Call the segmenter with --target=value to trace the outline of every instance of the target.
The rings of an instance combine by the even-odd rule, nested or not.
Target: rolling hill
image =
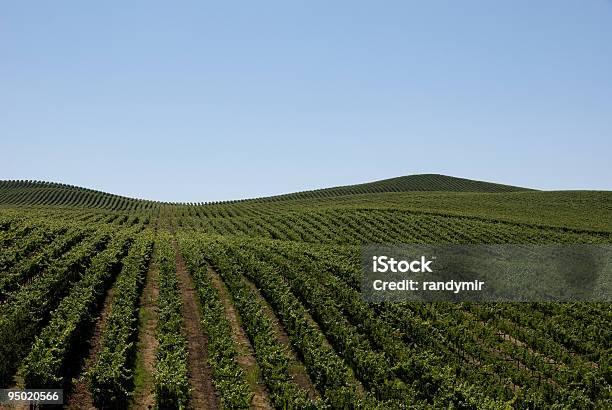
[[[108,193],[75,186],[51,182],[35,181],[9,181],[0,181],[0,205],[36,206],[40,205],[53,206],[71,206],[112,210],[150,210],[169,203],[130,198]],[[222,203],[246,202],[250,201],[261,202],[302,199],[332,198],[349,195],[372,193],[430,191],[451,192],[508,192],[525,191],[529,189],[512,186],[466,179],[434,174],[422,174],[394,178],[361,184],[328,188],[239,201],[226,201]]]
[[[508,244],[513,245],[588,244],[609,246],[612,242],[612,191],[540,191],[431,174],[400,177],[376,182],[240,201],[194,204],[145,201],[63,184],[29,181],[0,181],[0,388],[64,388],[67,408],[252,408],[367,409],[442,408],[498,409],[515,408],[612,408],[610,373],[611,308],[608,302],[594,301],[563,303],[368,303],[361,297],[363,244]]]
[[[451,192],[507,192],[526,191],[531,189],[514,186],[481,181],[436,174],[418,174],[381,180],[367,183],[311,190],[257,199],[266,201],[273,200],[319,198],[371,193],[396,192],[420,192],[424,191]]]

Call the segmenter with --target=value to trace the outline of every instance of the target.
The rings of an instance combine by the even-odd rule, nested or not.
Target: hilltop
[[[495,183],[436,174],[417,174],[415,175],[403,176],[366,183],[304,191],[258,199],[261,200],[298,199],[332,197],[359,194],[374,193],[397,192],[483,192],[492,193],[526,191],[531,189]]]

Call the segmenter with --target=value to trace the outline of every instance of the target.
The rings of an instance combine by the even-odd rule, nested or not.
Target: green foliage
[[[272,404],[278,408],[612,408],[612,309],[607,303],[538,303],[520,304],[428,303],[366,304],[361,298],[360,245],[371,243],[511,243],[534,244],[569,243],[612,244],[612,196],[610,192],[542,192],[433,175],[423,175],[260,199],[202,205],[169,204],[131,199],[70,186],[26,181],[0,181],[0,385],[10,385],[19,366],[27,386],[69,386],[72,360],[78,366],[84,355],[78,348],[99,311],[101,299],[118,272],[113,302],[100,341],[101,349],[87,376],[95,404],[104,408],[124,408],[131,395],[139,298],[151,254],[154,226],[158,233],[156,257],[160,268],[154,390],[157,408],[187,408],[189,396],[187,353],[171,230],[178,238],[197,291],[214,384],[223,408],[247,408],[253,394],[238,360],[238,352],[224,308],[208,270],[214,267],[228,290],[252,347]],[[271,305],[321,399],[312,401],[290,376],[285,345],[278,342],[260,296]]]
[[[196,243],[185,238],[180,242],[190,273],[193,277],[198,295],[202,316],[202,326],[206,330],[208,338],[208,349],[209,357],[208,361],[213,373],[213,380],[220,397],[221,407],[229,409],[246,409],[250,408],[252,393],[244,371],[237,362],[238,350],[232,338],[231,328],[218,294],[207,273],[208,265],[199,251]]]
[[[115,283],[115,293],[105,327],[101,336],[100,351],[96,362],[88,372],[89,386],[94,403],[101,408],[124,408],[127,404],[132,386],[133,372],[132,366],[135,353],[135,347],[138,312],[138,302],[153,247],[153,231],[147,230],[137,237],[128,254],[123,261],[123,268]]]
[[[184,332],[178,281],[175,271],[175,254],[171,244],[171,238],[168,233],[164,232],[158,234],[157,247],[157,254],[159,269],[158,324],[156,336],[159,343],[156,355],[155,372],[155,395],[157,407],[161,409],[184,409],[188,405],[189,397],[189,390],[187,360],[187,344]]]
[[[80,279],[83,269],[87,267],[94,256],[105,247],[110,237],[110,231],[102,228],[97,234],[73,249],[47,269],[45,273],[30,285],[11,295],[0,310],[0,366],[0,385],[7,385],[14,371],[21,360],[28,352],[33,340],[47,321],[51,312],[60,302],[75,280]]]
[[[64,376],[67,364],[78,365],[70,360],[70,355],[82,337],[87,335],[87,329],[93,324],[96,309],[99,305],[101,298],[112,281],[114,275],[120,266],[120,262],[131,243],[131,235],[129,233],[116,236],[107,249],[94,257],[89,267],[85,272],[81,280],[75,285],[53,313],[50,322],[37,337],[29,354],[24,360],[21,371],[25,384],[29,388],[63,388],[65,384]]]
[[[253,346],[256,358],[270,393],[270,397],[274,405],[278,408],[321,408],[323,403],[315,403],[310,401],[306,392],[295,385],[289,373],[287,353],[283,349],[276,339],[270,320],[263,312],[263,308],[245,284],[230,270],[221,270],[220,272],[232,295],[233,301],[242,319],[243,327]],[[201,258],[199,270],[207,270],[207,264]],[[191,245],[197,248],[196,244]]]

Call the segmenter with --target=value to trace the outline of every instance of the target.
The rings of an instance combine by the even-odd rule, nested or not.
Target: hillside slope
[[[411,192],[428,191],[451,192],[487,192],[491,193],[500,192],[506,192],[527,191],[531,189],[526,188],[455,177],[436,174],[418,174],[387,179],[367,183],[311,190],[257,199],[259,201],[294,199],[319,198],[371,193],[396,192]]]
[[[0,181],[0,205],[23,206],[69,206],[113,210],[148,210],[155,209],[162,205],[174,205],[168,203],[130,198],[65,184],[35,181]],[[227,201],[223,203],[246,202],[264,202],[284,200],[327,198],[331,198],[349,195],[372,193],[428,191],[457,192],[507,192],[524,191],[528,189],[518,187],[433,174],[421,174],[394,178],[356,185],[335,187],[239,201]]]
[[[64,206],[111,210],[146,210],[153,209],[159,206],[159,202],[129,198],[117,195],[89,189],[65,184],[37,181],[0,181],[0,205],[21,206]]]
[[[452,192],[415,191],[411,192],[390,192],[359,194],[333,197],[312,198],[259,202],[246,202],[230,205],[219,204],[203,207],[212,213],[230,208],[236,212],[242,209],[251,209],[278,214],[299,211],[314,211],[339,210],[347,212],[354,210],[368,212],[375,210],[394,210],[416,214],[433,214],[474,218],[550,227],[562,227],[581,230],[612,232],[612,191],[525,191],[488,193],[484,192]]]

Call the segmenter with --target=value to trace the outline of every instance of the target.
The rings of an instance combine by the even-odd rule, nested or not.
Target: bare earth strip
[[[294,350],[287,334],[269,303],[263,297],[254,283],[243,277],[243,279],[247,284],[251,290],[262,303],[264,308],[263,313],[269,318],[272,323],[275,335],[278,342],[284,345],[289,356],[289,371],[296,384],[308,392],[311,399],[317,399],[319,395],[310,378],[303,363]]]
[[[93,403],[91,394],[88,387],[87,379],[84,373],[87,372],[96,361],[101,348],[100,339],[102,332],[106,325],[107,320],[114,297],[115,289],[114,287],[108,291],[102,307],[100,315],[96,322],[89,344],[89,351],[83,368],[81,377],[76,381],[73,391],[68,400],[67,408],[72,409],[95,409]]]
[[[220,277],[213,269],[209,268],[208,272],[214,286],[218,293],[224,308],[226,316],[230,324],[233,338],[238,350],[239,355],[238,360],[239,365],[245,370],[249,383],[254,394],[252,401],[252,407],[256,409],[272,409],[266,388],[254,355],[253,348],[247,336],[241,326],[239,317],[233,305],[231,296],[225,285]]]
[[[307,322],[311,325],[322,335],[323,339],[323,345],[330,349],[334,351],[347,366],[349,374],[348,384],[356,386],[356,391],[359,397],[365,395],[365,389],[363,385],[359,379],[355,376],[353,368],[346,362],[342,355],[329,341],[327,337],[319,325],[305,308],[305,318]]]
[[[188,345],[189,380],[191,387],[191,404],[194,409],[219,409],[219,401],[212,381],[211,370],[208,364],[208,354],[207,349],[208,339],[201,326],[201,318],[195,288],[192,280],[186,269],[184,260],[176,241],[172,241],[175,252],[176,273],[178,278],[182,301],[182,310]]]
[[[154,384],[154,375],[155,355],[157,348],[156,330],[157,324],[157,300],[159,292],[158,283],[158,276],[159,268],[156,262],[155,251],[146,276],[144,288],[140,300],[139,324],[136,361],[136,367],[134,381],[134,395],[131,407],[135,409],[148,409],[153,408],[155,402],[153,390]]]

